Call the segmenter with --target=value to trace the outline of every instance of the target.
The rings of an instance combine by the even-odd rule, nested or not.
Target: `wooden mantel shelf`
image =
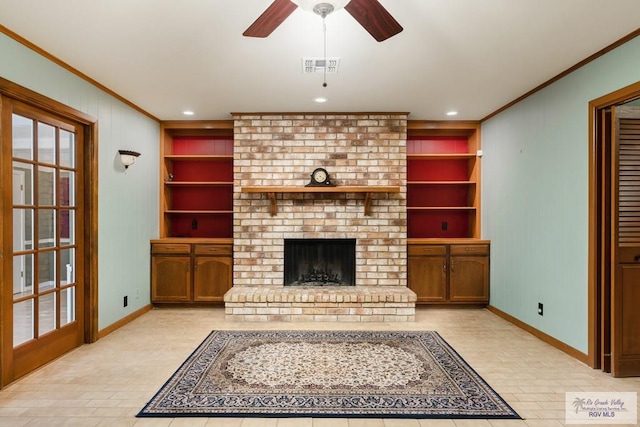
[[[242,188],[241,191],[247,193],[265,193],[270,200],[271,206],[270,212],[273,217],[277,214],[277,210],[276,193],[365,193],[365,198],[364,212],[365,216],[371,216],[371,202],[373,193],[400,193],[400,186],[354,186],[314,187],[282,186],[247,186]]]

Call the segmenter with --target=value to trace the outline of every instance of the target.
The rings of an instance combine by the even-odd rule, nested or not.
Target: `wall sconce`
[[[124,150],[119,150],[120,159],[122,163],[126,170],[127,168],[135,163],[136,158],[140,156],[140,153],[134,151]]]

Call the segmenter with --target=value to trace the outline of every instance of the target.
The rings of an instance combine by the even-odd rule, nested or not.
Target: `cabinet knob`
[[[639,260],[640,262],[640,254],[639,254],[634,257],[634,261],[638,262]]]
[[[443,272],[446,272],[447,271],[446,266],[446,262],[443,262]]]

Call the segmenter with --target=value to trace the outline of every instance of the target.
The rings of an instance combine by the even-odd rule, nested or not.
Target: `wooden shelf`
[[[219,181],[221,182],[205,181],[165,181],[164,185],[173,186],[226,186],[233,185],[233,182]]]
[[[319,187],[276,186],[248,186],[242,187],[241,191],[247,193],[261,193],[266,194],[270,201],[270,211],[272,216],[277,215],[277,208],[276,193],[361,193],[365,194],[365,199],[364,212],[365,216],[371,216],[371,202],[373,193],[400,193],[400,186],[351,186]]]
[[[165,210],[165,214],[232,214],[234,210]]]
[[[406,159],[424,159],[428,160],[431,159],[435,160],[454,159],[472,159],[478,156],[472,153],[446,153],[444,154],[408,154]]]
[[[407,185],[474,185],[477,183],[474,181],[409,181],[408,180]]]
[[[172,155],[168,154],[164,156],[164,160],[181,161],[200,161],[207,160],[205,161],[216,160],[232,160],[234,156],[230,155]]]
[[[476,208],[477,207],[469,206],[417,206],[415,207],[407,207],[407,210],[475,210]]]
[[[471,238],[407,238],[407,245],[434,244],[488,244],[492,241],[483,239]]]

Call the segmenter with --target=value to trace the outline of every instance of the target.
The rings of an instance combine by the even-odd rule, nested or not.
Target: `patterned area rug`
[[[249,417],[355,417],[462,418],[521,418],[436,332],[304,331],[213,331],[139,413],[138,417],[234,416]]]

